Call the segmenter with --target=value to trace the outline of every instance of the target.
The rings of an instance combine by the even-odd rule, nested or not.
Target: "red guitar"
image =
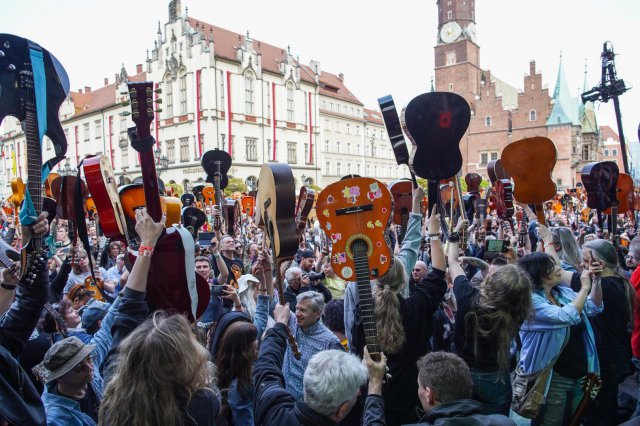
[[[162,233],[155,246],[151,265],[148,276],[147,300],[153,309],[167,309],[186,314],[190,321],[194,321],[203,314],[210,300],[210,290],[205,278],[194,272],[194,239],[186,229],[179,227],[169,227]],[[128,86],[132,109],[132,118],[136,126],[128,130],[132,147],[139,153],[142,173],[143,187],[147,211],[154,221],[159,222],[162,216],[162,212],[153,151],[154,140],[150,133],[149,125],[154,121],[153,82],[129,82]],[[131,264],[135,261],[137,254],[130,246],[129,257]]]
[[[400,230],[398,234],[398,242],[401,244],[406,233],[410,213],[412,209],[413,198],[412,194],[413,188],[413,184],[411,180],[406,179],[402,179],[391,182],[389,189],[393,198],[394,206],[392,219],[393,223],[400,226]]]
[[[84,159],[83,167],[87,185],[94,201],[99,216],[101,229],[106,237],[112,240],[117,239],[126,239],[126,219],[124,215],[124,211],[118,193],[118,189],[111,165],[106,156],[101,155]]]

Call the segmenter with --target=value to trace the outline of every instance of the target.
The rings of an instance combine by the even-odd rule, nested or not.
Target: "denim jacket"
[[[587,317],[595,316],[603,310],[605,304],[597,305],[589,296],[580,315],[577,309],[571,302],[578,296],[572,289],[559,285],[552,290],[558,301],[565,306],[557,306],[548,301],[543,290],[537,290],[532,292],[532,300],[535,312],[533,320],[524,321],[520,331],[522,346],[520,355],[519,366],[526,374],[538,372],[548,365],[560,352],[570,327],[584,321],[586,331],[583,336],[587,351],[588,371],[599,373],[599,365],[593,330]]]

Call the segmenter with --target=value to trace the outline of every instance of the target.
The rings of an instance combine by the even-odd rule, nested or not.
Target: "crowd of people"
[[[154,261],[153,249],[165,226],[164,220],[156,224],[143,207],[136,212],[135,232],[152,255],[140,256],[127,268],[127,249],[121,241],[109,241],[88,220],[89,248],[69,237],[69,226],[62,220],[48,221],[44,212],[29,230],[22,230],[10,212],[2,211],[2,239],[19,252],[25,235],[46,237],[42,260],[20,278],[19,262],[2,269],[0,299],[0,425],[402,425],[523,425],[615,425],[640,415],[640,409],[620,402],[618,385],[640,368],[640,304],[636,301],[640,283],[640,238],[635,238],[635,222],[619,216],[620,235],[603,235],[595,217],[584,223],[579,216],[550,212],[544,225],[526,205],[518,207],[528,219],[511,225],[491,215],[486,223],[461,219],[445,231],[439,212],[422,213],[423,189],[413,193],[413,207],[401,242],[395,225],[390,230],[394,262],[387,273],[371,282],[380,358],[369,355],[360,310],[360,298],[356,282],[343,281],[333,272],[331,245],[314,235],[313,225],[305,232],[295,258],[276,267],[265,233],[246,216],[237,235],[216,234],[210,243],[195,246],[194,270],[208,281],[211,296],[204,314],[193,323],[180,313],[152,309],[146,301],[149,269]],[[284,279],[284,300],[280,300],[276,287],[278,275]],[[505,242],[499,251],[489,251],[489,239]],[[299,360],[288,342],[293,337],[300,351]]]

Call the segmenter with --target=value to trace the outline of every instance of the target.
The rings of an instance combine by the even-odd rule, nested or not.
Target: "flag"
[[[16,156],[15,149],[12,149],[11,155],[12,165],[12,176],[15,177],[17,176],[17,161]]]

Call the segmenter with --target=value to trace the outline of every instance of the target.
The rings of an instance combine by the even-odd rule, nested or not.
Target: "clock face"
[[[460,25],[456,22],[451,21],[447,23],[441,28],[440,37],[442,41],[446,43],[450,43],[456,40],[460,36],[462,31]]]
[[[465,29],[465,31],[470,40],[472,40],[474,43],[476,40],[476,27],[474,23],[470,23]]]

